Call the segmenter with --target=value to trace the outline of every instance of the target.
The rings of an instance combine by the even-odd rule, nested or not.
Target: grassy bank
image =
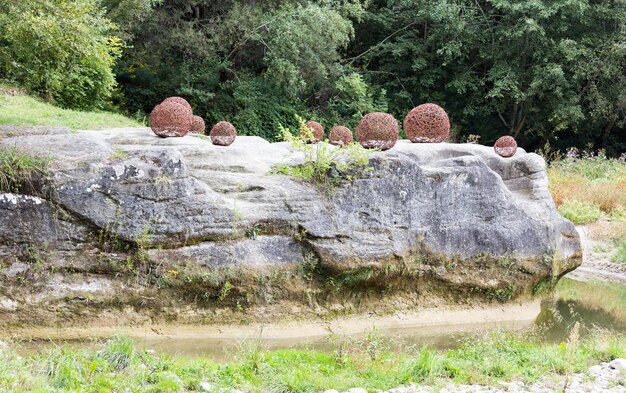
[[[21,357],[15,354],[14,348],[10,345],[0,350],[0,390],[16,392],[60,392],[64,391],[115,392],[126,391],[165,392],[201,391],[200,382],[209,382],[219,391],[235,388],[248,392],[318,392],[330,387],[343,391],[353,387],[363,387],[369,390],[387,389],[414,382],[422,384],[441,385],[451,382],[496,384],[503,380],[535,381],[547,377],[563,377],[569,373],[581,371],[596,363],[626,356],[626,339],[622,336],[600,332],[588,338],[550,345],[539,342],[540,331],[524,335],[500,332],[481,339],[466,339],[456,350],[436,351],[425,348],[398,348],[373,332],[360,341],[338,341],[336,350],[331,353],[297,350],[264,351],[257,342],[245,343],[232,352],[232,358],[228,363],[219,364],[207,359],[172,358],[160,354],[138,349],[130,338],[121,337],[84,349],[55,348],[45,353]]]
[[[626,166],[626,162],[615,159],[608,159],[602,155],[592,156],[587,155],[579,158],[568,158],[555,161],[549,166],[548,173],[550,182],[549,188],[561,214],[576,224],[586,224],[598,221],[603,215],[612,218],[626,218]]]
[[[53,126],[66,127],[74,129],[90,129],[124,127],[141,127],[143,125],[134,120],[128,118],[121,115],[109,112],[86,112],[59,108],[49,104],[39,99],[20,94],[14,95],[2,94],[4,90],[0,89],[0,124],[8,124],[20,126]]]
[[[568,158],[554,161],[548,169],[549,181],[549,188],[560,213],[576,225],[593,224],[588,231],[591,239],[605,243],[605,247],[614,250],[611,254],[609,259],[613,262],[626,264],[626,162],[616,159],[608,159],[601,154],[596,156],[586,155],[576,158]]]

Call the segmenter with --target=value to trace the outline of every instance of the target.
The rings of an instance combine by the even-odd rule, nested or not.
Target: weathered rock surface
[[[329,191],[271,172],[275,164],[298,164],[301,158],[284,143],[271,144],[258,137],[240,137],[226,150],[199,136],[161,140],[147,129],[117,129],[71,132],[61,129],[45,132],[0,128],[0,144],[51,156],[53,161],[46,198],[12,194],[0,194],[0,258],[2,262],[0,300],[18,305],[0,313],[0,321],[39,323],[67,318],[79,308],[86,322],[114,310],[133,310],[135,321],[159,317],[195,322],[218,320],[219,307],[252,316],[291,312],[295,304],[304,304],[317,313],[328,303],[336,304],[343,290],[353,298],[346,309],[354,308],[354,293],[364,293],[366,300],[408,291],[411,306],[442,299],[457,301],[457,295],[503,300],[531,293],[543,283],[549,283],[581,264],[580,240],[573,225],[558,215],[547,188],[546,164],[539,156],[519,151],[512,159],[502,159],[489,146],[452,144],[422,145],[400,140],[391,151],[372,153],[369,170],[343,174],[339,186]],[[29,310],[29,317],[15,314],[15,310]],[[281,302],[290,306],[275,311]]]

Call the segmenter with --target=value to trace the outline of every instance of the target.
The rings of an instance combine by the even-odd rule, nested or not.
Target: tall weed
[[[564,206],[562,213],[576,223],[587,223],[596,221],[601,217],[597,214],[597,210],[609,215],[617,217],[623,216],[626,211],[626,161],[607,158],[602,151],[595,155],[585,153],[581,156],[569,153],[566,158],[552,162],[548,171],[550,181],[549,188],[557,206]]]

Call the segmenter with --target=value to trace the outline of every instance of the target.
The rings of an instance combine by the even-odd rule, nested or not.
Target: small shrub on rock
[[[340,172],[347,172],[356,168],[365,166],[369,161],[369,152],[357,143],[350,143],[341,149],[335,147],[324,141],[314,145],[309,144],[306,130],[307,126],[300,116],[295,116],[301,126],[299,136],[294,136],[289,129],[279,125],[280,132],[283,140],[290,143],[292,152],[301,153],[305,156],[301,165],[292,165],[282,164],[275,167],[274,172],[290,176],[317,184],[324,187],[336,185],[341,179]],[[338,173],[337,177],[328,176],[332,168]]]
[[[399,133],[397,121],[392,115],[386,113],[374,112],[366,115],[358,125],[356,131],[357,139],[362,146],[368,149],[372,149],[377,148],[381,150],[387,150],[392,148],[396,144]]]
[[[186,135],[190,130],[192,126],[192,113],[190,109],[179,103],[172,101],[165,102],[164,102],[156,106],[150,114],[150,127],[155,134],[161,137],[181,137]]]
[[[416,107],[409,112],[404,120],[403,127],[408,139],[415,143],[440,143],[447,139],[450,133],[450,125],[448,116],[444,109],[437,105],[430,103],[426,103]]]
[[[341,146],[345,146],[353,142],[353,135],[351,131],[347,127],[343,126],[335,126],[331,131],[329,135],[329,142],[334,145]]]
[[[230,123],[225,121],[221,121],[215,125],[212,129],[210,133],[210,137],[213,143],[213,144],[221,146],[229,146],[234,142],[237,135],[237,131],[235,127]]]

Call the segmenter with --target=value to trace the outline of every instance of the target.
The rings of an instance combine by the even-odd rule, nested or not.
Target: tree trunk
[[[594,146],[594,150],[598,150],[603,149],[606,147],[610,133],[614,126],[616,121],[616,118],[612,118],[612,119],[608,121],[599,137],[598,138]]]

